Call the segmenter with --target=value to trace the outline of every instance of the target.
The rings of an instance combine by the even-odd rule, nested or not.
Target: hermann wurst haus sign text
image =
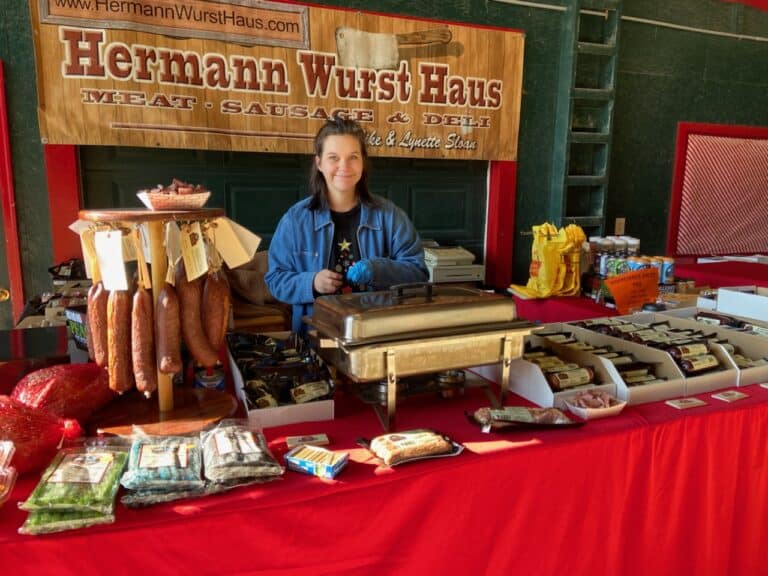
[[[248,0],[193,0],[180,3],[170,0],[30,0],[35,36],[41,138],[49,144],[110,145],[298,153],[312,153],[313,136],[328,116],[339,114],[356,119],[366,129],[371,155],[405,157],[516,160],[520,105],[524,37],[522,32],[368,14],[354,11]]]

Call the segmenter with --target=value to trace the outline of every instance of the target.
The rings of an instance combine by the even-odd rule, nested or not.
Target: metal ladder
[[[549,210],[550,220],[565,225],[573,223],[581,226],[588,235],[602,235],[605,231],[605,209],[608,184],[621,12],[622,0],[568,0],[564,16],[555,125],[555,136]]]

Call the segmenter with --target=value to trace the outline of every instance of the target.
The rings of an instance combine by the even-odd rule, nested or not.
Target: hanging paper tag
[[[220,217],[215,220],[213,229],[215,246],[219,253],[230,268],[235,268],[248,262],[252,259],[261,241],[261,238],[228,218]]]
[[[137,228],[139,232],[140,242],[139,244],[143,253],[144,260],[147,264],[151,264],[151,250],[149,238],[149,229],[147,223],[142,223],[137,225]]]
[[[119,230],[105,230],[95,232],[95,246],[98,263],[102,279],[105,289],[110,291],[115,290],[127,290],[128,284],[124,263],[123,252],[123,233]]]
[[[165,282],[175,286],[175,262],[169,259],[166,272]]]
[[[191,281],[205,274],[208,270],[208,263],[205,248],[205,244],[199,222],[183,223],[180,231],[181,241],[181,250],[186,272],[187,280]]]
[[[181,255],[181,243],[179,225],[175,222],[167,222],[165,228],[165,243],[166,253],[171,263],[172,262],[176,262]]]
[[[137,266],[139,277],[139,283],[147,290],[152,290],[151,278],[148,270],[146,261],[144,257],[143,244],[141,237],[141,228],[137,227],[135,231],[134,238],[136,246],[137,262]]]
[[[122,234],[123,248],[123,256],[124,262],[137,261],[137,253],[136,255],[137,247],[135,237],[132,228],[126,227],[121,227],[120,230]]]
[[[102,279],[99,271],[96,252],[94,234],[94,230],[90,228],[80,232],[80,238],[81,248],[84,258],[86,276],[92,279],[93,283],[96,283]]]

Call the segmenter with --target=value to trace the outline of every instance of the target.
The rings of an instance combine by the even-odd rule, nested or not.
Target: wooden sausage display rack
[[[181,434],[198,430],[209,424],[234,413],[237,405],[235,399],[225,392],[200,389],[174,391],[171,375],[157,371],[158,387],[157,391],[158,403],[148,402],[142,397],[135,395],[136,401],[120,403],[96,419],[97,433],[131,434],[133,425],[140,425],[145,432],[156,434]],[[170,221],[188,222],[209,220],[224,216],[224,210],[219,208],[200,208],[202,209],[169,211],[165,210],[133,209],[80,210],[79,219],[99,224],[117,225],[121,223],[146,224],[149,232],[152,294],[155,314],[157,310],[158,296],[166,277],[168,259],[164,244],[164,225]]]

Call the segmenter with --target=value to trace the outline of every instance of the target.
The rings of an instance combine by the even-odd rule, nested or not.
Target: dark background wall
[[[646,253],[664,252],[676,127],[678,121],[689,121],[768,126],[768,12],[716,0],[625,0],[622,23],[607,214],[608,229],[617,215],[627,217],[627,233],[640,237]],[[514,268],[516,281],[526,280],[531,240],[519,234],[547,218],[551,173],[561,29],[564,0],[540,0],[555,10],[516,5],[492,0],[432,0],[416,2],[409,0],[320,0],[315,4],[521,29],[526,32],[516,205]],[[5,62],[16,193],[25,288],[28,297],[50,288],[47,267],[53,264],[47,203],[47,189],[37,122],[33,51],[27,1],[5,0],[0,7],[0,58]],[[708,31],[745,36],[740,38],[669,27],[637,20],[651,20]],[[457,163],[443,172],[459,174],[466,169]],[[0,282],[4,282],[5,266],[0,266]]]

